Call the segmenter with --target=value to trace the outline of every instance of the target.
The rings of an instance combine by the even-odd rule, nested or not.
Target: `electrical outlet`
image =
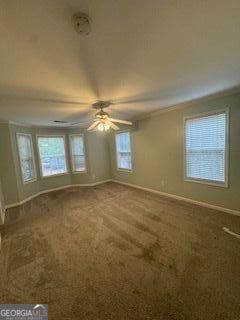
[[[161,186],[164,187],[165,185],[165,180],[163,178],[161,181]]]

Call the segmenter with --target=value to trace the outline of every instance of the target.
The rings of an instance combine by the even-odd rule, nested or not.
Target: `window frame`
[[[116,132],[115,133],[115,148],[116,164],[116,170],[122,172],[126,172],[131,173],[133,170],[133,160],[132,143],[132,137],[131,130],[125,129],[127,130],[119,130]],[[130,143],[131,159],[131,169],[119,168],[118,165],[118,156],[117,143],[116,139],[117,141],[117,135],[123,133],[129,133],[130,137]]]
[[[71,165],[71,169],[73,174],[82,174],[87,173],[87,163],[86,150],[85,141],[85,137],[84,133],[78,133],[74,134],[69,134],[69,145],[70,151]],[[83,141],[84,161],[85,159],[85,169],[81,171],[77,171],[74,169],[74,165],[72,149],[72,142],[71,137],[75,137],[73,136],[78,136],[82,137]]]
[[[183,120],[184,124],[183,129],[184,130],[183,137],[183,144],[184,148],[183,157],[184,177],[184,181],[187,182],[192,182],[206,185],[218,187],[227,188],[229,187],[229,155],[230,151],[229,149],[230,145],[229,140],[230,115],[230,112],[228,107],[226,108],[209,111],[191,116],[184,117]],[[221,114],[225,113],[226,117],[225,138],[225,178],[224,182],[220,182],[212,180],[196,178],[192,178],[187,176],[187,167],[186,146],[186,124],[187,120],[202,118],[215,115]]]
[[[17,145],[18,157],[21,173],[21,178],[22,182],[24,185],[37,181],[37,175],[36,168],[35,157],[33,145],[33,141],[32,134],[28,133],[24,133],[18,132],[16,134],[16,141]],[[24,173],[22,167],[21,157],[20,152],[18,141],[18,137],[20,136],[28,136],[30,139],[30,145],[32,156],[33,165],[34,173],[34,177],[30,180],[24,181]]]
[[[68,159],[68,155],[66,141],[66,135],[60,134],[38,134],[40,135],[36,135],[37,150],[39,163],[39,167],[41,178],[46,179],[44,178],[49,178],[54,177],[67,175],[70,173],[69,170]],[[42,138],[41,137],[45,138],[49,137],[49,138],[53,137],[58,137],[63,138],[64,143],[64,147],[66,164],[66,172],[62,173],[60,173],[44,176],[42,170],[41,157],[39,145],[38,140],[38,138]]]

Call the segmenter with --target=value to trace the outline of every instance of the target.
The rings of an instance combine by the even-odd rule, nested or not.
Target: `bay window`
[[[65,136],[38,136],[37,138],[39,154],[40,165],[41,173],[43,177],[47,177],[62,174],[67,173],[67,166],[65,146]]]

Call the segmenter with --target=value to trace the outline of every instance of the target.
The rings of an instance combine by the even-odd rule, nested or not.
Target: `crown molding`
[[[10,124],[8,125],[13,125],[25,127],[29,127],[30,128],[34,126],[31,124],[24,123],[15,121],[11,121],[11,119],[8,123]]]
[[[0,118],[0,124],[6,124],[14,126],[26,127],[27,128],[47,129],[56,130],[62,130],[70,128],[70,127],[67,126],[63,127],[56,126],[42,125],[37,125],[25,123],[15,121],[7,120],[1,120]]]
[[[0,119],[0,124],[9,124],[9,121],[8,120]]]
[[[8,120],[4,120],[0,119],[0,124],[6,124],[9,126],[17,126],[34,129],[41,129],[58,130],[76,131],[86,131],[87,128],[86,127],[74,126],[67,126],[61,127],[57,126],[41,125],[36,125],[30,124],[14,121]]]
[[[236,94],[240,94],[240,86],[238,86],[233,88],[218,92],[194,99],[189,100],[184,102],[173,105],[168,106],[151,112],[145,113],[137,117],[132,119],[132,121],[136,121],[143,120],[149,118],[156,117],[161,114],[192,106],[193,106],[201,102],[206,102],[219,98],[227,96],[231,96]]]

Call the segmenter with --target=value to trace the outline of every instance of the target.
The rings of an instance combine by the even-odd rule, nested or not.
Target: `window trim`
[[[66,141],[66,135],[60,134],[38,134],[36,135],[37,149],[38,157],[40,174],[42,179],[54,177],[67,175],[70,173],[69,170],[68,159],[68,155]],[[40,148],[39,150],[38,138],[42,138],[41,137],[45,138],[50,137],[58,137],[63,138],[64,142],[64,147],[66,163],[66,172],[62,173],[59,173],[46,176],[43,176],[41,161]]]
[[[207,185],[225,188],[229,188],[229,158],[230,148],[229,138],[230,116],[230,112],[229,107],[226,107],[226,108],[209,111],[198,114],[196,114],[192,116],[188,116],[183,118],[184,125],[183,128],[184,131],[183,136],[183,161],[184,177],[184,181],[187,182],[192,182]],[[223,113],[227,114],[226,115],[226,120],[225,141],[225,180],[224,182],[212,181],[214,180],[200,179],[187,177],[187,172],[186,149],[186,120],[201,118],[214,115],[222,114]]]
[[[23,185],[24,185],[37,181],[37,175],[36,168],[35,157],[33,145],[33,141],[32,134],[26,133],[16,132],[16,139],[17,145],[18,157],[20,168],[21,174],[21,178]],[[20,152],[18,141],[18,136],[26,136],[30,137],[30,146],[32,154],[33,165],[34,171],[34,177],[30,180],[24,181],[24,175],[22,167]]]
[[[86,150],[85,141],[85,137],[84,133],[78,133],[74,134],[69,134],[69,144],[70,152],[71,164],[71,168],[72,174],[83,174],[87,173],[87,163]],[[71,137],[75,137],[73,136],[78,136],[82,137],[83,141],[83,147],[85,163],[85,169],[81,171],[78,171],[74,170],[74,166],[72,150]]]
[[[133,171],[133,158],[132,154],[133,156],[132,149],[132,137],[131,130],[127,129],[125,130],[119,130],[116,132],[115,133],[115,137],[114,135],[115,141],[115,147],[116,163],[116,170],[122,172],[132,173]],[[129,133],[130,137],[130,142],[131,158],[131,169],[119,168],[118,165],[118,155],[116,139],[118,133],[119,134],[121,133]]]

